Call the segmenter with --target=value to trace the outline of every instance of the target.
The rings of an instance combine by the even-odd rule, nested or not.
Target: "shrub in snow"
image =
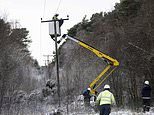
[[[49,87],[51,89],[55,87],[56,86],[56,82],[53,80],[48,80],[46,84],[46,87]]]
[[[57,90],[56,86],[56,82],[53,80],[48,80],[46,84],[46,87],[42,89],[42,93],[44,97],[46,97],[50,95],[54,95],[55,94]]]
[[[13,98],[13,103],[22,103],[26,101],[27,99],[27,93],[21,90],[17,91],[18,90],[14,91]]]

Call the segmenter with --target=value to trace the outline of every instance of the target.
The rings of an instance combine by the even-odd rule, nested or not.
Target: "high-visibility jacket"
[[[114,104],[115,105],[116,104],[115,99],[113,95],[109,90],[104,90],[106,91],[102,91],[98,96],[96,100],[96,103],[100,105],[107,104]]]

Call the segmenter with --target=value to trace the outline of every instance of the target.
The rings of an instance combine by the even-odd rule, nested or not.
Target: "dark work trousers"
[[[150,109],[150,99],[143,99],[143,112],[149,111]]]
[[[103,104],[105,105],[100,105],[100,115],[109,115],[111,111],[110,104]]]
[[[90,98],[85,97],[84,99],[84,103],[85,107],[89,107],[90,105]]]

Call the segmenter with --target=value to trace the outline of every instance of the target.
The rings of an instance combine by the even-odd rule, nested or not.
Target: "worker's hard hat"
[[[110,87],[107,83],[104,87],[104,89],[110,89]]]
[[[149,81],[145,81],[144,83],[148,85],[149,85]]]
[[[91,89],[92,88],[88,88],[86,89],[90,91]]]

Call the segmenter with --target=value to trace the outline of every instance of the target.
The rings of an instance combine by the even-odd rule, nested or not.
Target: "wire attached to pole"
[[[43,13],[43,19],[45,15],[46,5],[46,0],[44,0],[44,4]]]
[[[56,14],[60,6],[61,2],[61,0],[59,0],[59,2],[56,10],[55,13]]]

